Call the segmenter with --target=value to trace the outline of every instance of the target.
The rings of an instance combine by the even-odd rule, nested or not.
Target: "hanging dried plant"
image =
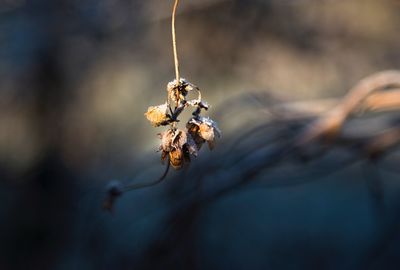
[[[210,149],[214,149],[215,139],[221,137],[221,132],[217,126],[216,122],[209,118],[201,116],[202,111],[209,109],[208,104],[202,100],[200,89],[195,85],[185,79],[180,77],[179,72],[179,65],[177,51],[175,29],[175,18],[176,10],[179,0],[176,0],[173,8],[172,17],[172,38],[176,78],[167,84],[167,93],[166,102],[161,105],[149,107],[145,115],[152,125],[156,127],[161,126],[170,126],[167,130],[160,134],[161,143],[160,148],[162,162],[169,156],[169,161],[173,168],[178,169],[182,168],[185,163],[190,163],[190,156],[196,156],[203,143],[207,142]],[[187,108],[193,108],[192,116],[187,122],[185,130],[176,129],[180,114]],[[189,92],[195,90],[199,93],[197,99],[189,100],[187,99]]]
[[[177,170],[182,168],[186,164],[190,163],[192,157],[196,157],[201,146],[207,141],[210,149],[214,149],[215,139],[221,137],[221,132],[218,128],[216,122],[207,117],[201,116],[201,114],[204,110],[208,110],[209,106],[206,102],[202,100],[200,89],[195,85],[185,79],[180,77],[176,42],[175,25],[176,9],[180,0],[175,0],[172,13],[172,38],[175,72],[176,78],[167,84],[167,95],[165,103],[157,106],[150,106],[144,115],[154,127],[164,126],[168,126],[168,129],[159,134],[160,141],[161,162],[167,161],[167,165],[165,171],[161,177],[155,181],[147,183],[137,183],[123,187],[118,181],[114,181],[107,187],[107,196],[103,203],[104,210],[112,211],[115,202],[117,198],[127,191],[155,185],[161,182],[166,177],[170,166]],[[187,108],[193,108],[192,116],[187,122],[184,129],[177,129],[180,114]],[[188,93],[196,90],[198,95],[196,99],[188,100]]]

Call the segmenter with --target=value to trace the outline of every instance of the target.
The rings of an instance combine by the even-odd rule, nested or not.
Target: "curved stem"
[[[167,175],[170,167],[170,161],[168,156],[166,168],[163,174],[160,178],[153,182],[141,183],[139,183],[128,185],[123,188],[123,192],[127,192],[128,191],[142,188],[147,187],[153,186],[163,181]]]
[[[175,24],[176,10],[179,3],[179,0],[175,0],[172,13],[172,41],[173,45],[174,61],[175,66],[176,80],[179,86],[180,80],[179,69],[179,65],[177,53],[176,37],[175,28]]]

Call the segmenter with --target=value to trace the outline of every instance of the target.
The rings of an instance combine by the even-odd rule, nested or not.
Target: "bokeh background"
[[[208,114],[218,122],[224,135],[213,152],[203,148],[194,165],[180,172],[171,171],[166,180],[158,186],[125,194],[116,204],[113,215],[101,210],[101,203],[107,183],[114,178],[126,183],[156,179],[164,170],[159,160],[157,133],[163,128],[153,128],[143,116],[148,106],[164,103],[166,84],[174,78],[170,30],[172,0],[0,0],[0,269],[397,269],[400,262],[400,192],[399,173],[378,168],[363,160],[351,166],[340,166],[327,175],[317,176],[308,165],[292,168],[290,164],[280,171],[262,173],[254,183],[223,194],[205,204],[186,202],[223,179],[224,169],[217,170],[223,160],[235,157],[237,151],[229,149],[232,139],[268,119],[261,103],[245,95],[255,92],[287,101],[340,97],[361,78],[380,70],[400,68],[400,0],[181,0],[177,16],[177,33],[181,75],[200,87],[204,98],[212,105]],[[247,143],[248,147],[275,131],[266,129]],[[370,176],[379,188],[378,202],[368,183]],[[279,182],[290,178],[303,183],[280,187]],[[324,162],[327,167],[343,157],[337,153]],[[208,181],[194,181],[192,176],[205,175]],[[399,164],[399,155],[391,159],[392,164]],[[277,184],[273,187],[262,185],[271,180]],[[380,118],[373,123],[379,126],[384,120]],[[246,166],[239,160],[235,166]]]

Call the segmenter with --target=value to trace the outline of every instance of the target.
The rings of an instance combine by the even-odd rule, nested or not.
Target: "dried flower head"
[[[144,115],[154,127],[170,125],[167,130],[159,134],[161,141],[159,149],[161,152],[161,161],[169,160],[164,173],[157,181],[147,183],[138,183],[122,188],[118,183],[114,183],[107,189],[107,196],[103,203],[103,208],[107,210],[112,211],[116,199],[127,191],[152,186],[161,182],[166,176],[171,166],[176,169],[182,168],[184,164],[190,162],[192,155],[196,157],[202,144],[207,141],[211,150],[214,146],[215,138],[220,136],[220,132],[215,122],[209,118],[205,118],[200,115],[203,110],[208,110],[209,106],[206,102],[202,101],[200,89],[196,86],[185,79],[180,77],[176,42],[175,25],[176,9],[180,0],[175,0],[172,12],[172,19],[171,23],[174,60],[176,79],[168,83],[167,88],[167,97],[165,103],[157,106],[150,106]],[[193,116],[186,125],[186,130],[177,129],[180,114],[188,107],[194,107]],[[189,100],[188,95],[193,89],[197,91],[198,95],[197,99]]]
[[[161,157],[162,162],[169,156],[169,160],[171,165],[176,169],[182,168],[185,162],[190,163],[190,156],[197,156],[198,149],[192,138],[190,134],[185,131],[178,129],[168,129],[168,130],[160,134],[161,141],[160,150],[162,152]]]
[[[168,97],[170,100],[176,103],[179,103],[179,101],[184,100],[190,91],[194,90],[195,89],[199,89],[194,85],[189,82],[185,79],[180,77],[179,84],[176,79],[168,83],[167,87]]]
[[[215,140],[221,136],[221,132],[217,126],[216,122],[209,118],[200,115],[203,110],[208,110],[209,106],[206,102],[201,100],[201,93],[198,87],[184,79],[180,78],[179,83],[176,79],[168,83],[167,88],[168,95],[166,103],[158,106],[151,106],[145,114],[147,118],[153,126],[170,125],[169,129],[159,134],[161,141],[160,146],[161,156],[161,160],[164,161],[169,157],[170,164],[176,169],[182,168],[184,164],[191,162],[191,156],[196,156],[203,143],[207,142],[210,149],[214,149]],[[194,108],[193,117],[186,123],[186,130],[178,129],[176,126],[179,121],[179,115],[188,107]],[[188,93],[194,90],[198,91],[198,95],[197,99],[187,100]]]
[[[200,115],[203,110],[208,110],[209,106],[206,102],[202,101],[201,93],[199,88],[185,79],[180,77],[178,56],[177,52],[175,28],[175,16],[179,0],[175,0],[172,12],[172,19],[171,23],[174,60],[176,78],[167,84],[167,96],[165,104],[157,106],[153,106],[149,107],[145,115],[153,126],[170,125],[169,129],[160,134],[161,143],[160,148],[162,162],[169,157],[169,162],[175,169],[179,169],[183,166],[185,162],[190,162],[191,156],[197,156],[198,151],[204,142],[208,143],[211,150],[214,147],[215,139],[222,135],[215,122],[209,118],[205,118]],[[177,128],[178,119],[181,113],[188,107],[195,108],[192,113],[193,117],[186,123],[186,130],[181,130]],[[188,93],[194,90],[197,90],[198,95],[197,99],[188,100]]]
[[[199,149],[203,143],[207,142],[210,149],[212,150],[215,145],[215,139],[221,137],[221,132],[217,125],[215,121],[207,117],[196,116],[188,121],[187,126],[188,131],[194,139]]]
[[[170,117],[168,113],[168,107],[167,103],[164,104],[156,106],[150,106],[145,114],[145,115],[149,121],[150,121],[153,126],[157,127],[161,125],[167,125],[170,118]]]

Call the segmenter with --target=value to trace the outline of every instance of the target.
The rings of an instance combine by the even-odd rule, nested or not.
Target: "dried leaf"
[[[162,150],[166,152],[168,152],[172,151],[173,147],[173,139],[175,134],[173,130],[169,129],[168,130],[160,134],[161,136],[161,141],[160,150]]]
[[[168,107],[167,103],[164,104],[156,106],[150,106],[145,114],[146,118],[150,121],[153,126],[158,127],[158,126],[167,124],[170,118],[168,114]]]
[[[173,101],[177,104],[181,101],[184,100],[188,93],[194,89],[198,89],[198,87],[192,84],[185,79],[180,77],[179,84],[176,79],[172,81],[167,84],[167,90],[169,99]]]
[[[214,128],[205,123],[201,123],[199,126],[199,131],[202,138],[207,141],[213,141],[215,137],[214,134]]]

